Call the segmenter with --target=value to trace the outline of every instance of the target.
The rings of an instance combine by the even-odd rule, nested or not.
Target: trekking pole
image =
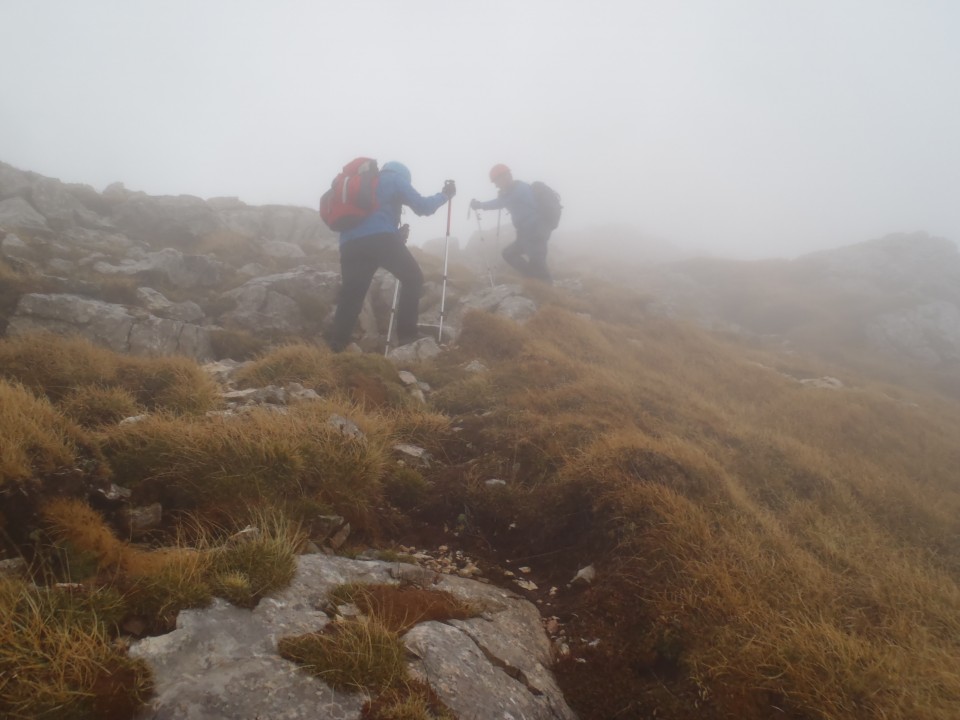
[[[397,278],[389,321],[384,355],[387,356],[390,350],[390,345],[392,333],[398,302],[400,282]]]
[[[481,214],[479,210],[475,211],[481,244],[481,253],[484,258],[486,268],[488,273],[488,276],[492,289],[495,285],[490,262],[485,249],[485,241],[481,221]]]
[[[442,338],[443,324],[445,312],[445,296],[448,273],[448,264],[449,244],[451,220],[452,206],[452,197],[448,199],[448,212],[444,252],[444,262],[441,301],[440,313],[438,329],[438,343],[442,343]],[[452,183],[452,180],[448,180],[447,183]]]

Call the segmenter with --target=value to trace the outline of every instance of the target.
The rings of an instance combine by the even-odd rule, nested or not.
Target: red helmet
[[[511,173],[510,168],[503,164],[497,164],[492,167],[489,174],[491,182],[495,182],[498,177],[502,175]]]

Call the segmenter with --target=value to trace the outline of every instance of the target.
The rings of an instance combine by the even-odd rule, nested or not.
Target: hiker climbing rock
[[[513,178],[511,171],[506,165],[498,164],[490,170],[490,179],[498,189],[498,197],[488,201],[471,200],[470,207],[474,210],[507,208],[516,231],[516,240],[505,248],[502,253],[504,260],[524,276],[538,279],[552,285],[552,280],[546,261],[550,234],[557,226],[560,211],[559,196],[543,183],[527,183]]]
[[[401,282],[396,307],[396,327],[399,345],[407,344],[418,338],[417,324],[423,280],[421,268],[406,245],[408,227],[400,228],[401,211],[404,204],[420,216],[432,215],[456,194],[455,182],[447,180],[441,192],[424,198],[411,186],[411,174],[406,166],[398,162],[386,162],[378,173],[370,177],[368,182],[337,178],[334,182],[334,190],[339,182],[344,191],[339,196],[348,199],[353,187],[358,187],[358,196],[367,191],[363,187],[372,188],[374,202],[364,198],[364,208],[355,214],[361,216],[340,233],[341,286],[332,329],[327,339],[331,349],[339,353],[349,342],[367,292],[377,269],[384,268]],[[325,210],[321,201],[321,214]]]

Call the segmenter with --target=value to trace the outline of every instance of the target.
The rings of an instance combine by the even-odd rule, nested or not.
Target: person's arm
[[[495,199],[487,201],[472,200],[470,206],[472,209],[479,210],[500,209],[505,207],[504,194],[500,194]]]
[[[420,216],[431,215],[447,202],[447,196],[441,192],[427,197],[421,196],[409,183],[403,183],[400,188],[400,192],[402,203],[412,209],[416,215]]]

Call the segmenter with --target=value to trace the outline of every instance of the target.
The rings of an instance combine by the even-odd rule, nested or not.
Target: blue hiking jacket
[[[431,215],[448,201],[446,195],[439,193],[426,197],[420,195],[412,186],[407,176],[403,173],[390,170],[385,167],[380,173],[377,191],[378,208],[355,227],[340,234],[340,246],[352,240],[377,234],[397,232],[400,224],[402,205],[409,206],[417,216]]]
[[[515,179],[511,185],[501,192],[496,199],[477,203],[478,209],[494,209],[505,208],[510,214],[513,225],[518,231],[535,232],[539,231],[540,219],[535,198],[529,184]]]

